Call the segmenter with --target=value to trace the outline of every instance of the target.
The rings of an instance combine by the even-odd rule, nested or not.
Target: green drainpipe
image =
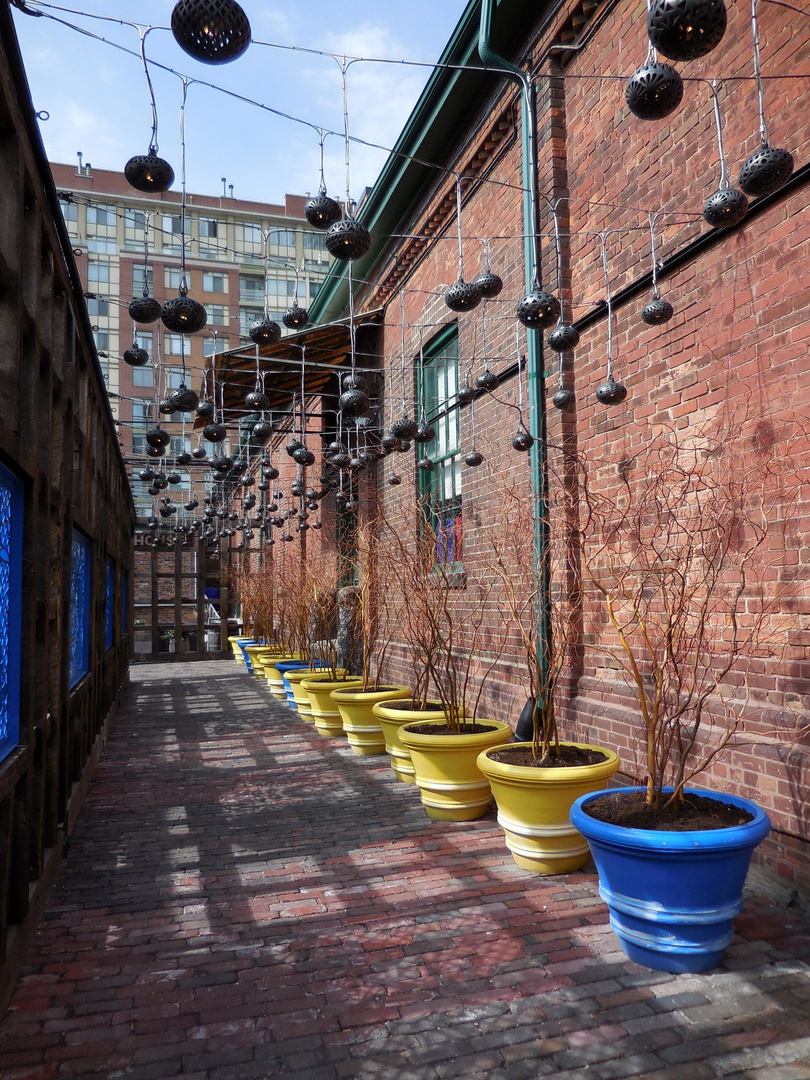
[[[552,643],[549,568],[548,475],[545,382],[541,334],[530,329],[527,334],[527,363],[530,430],[537,435],[537,441],[530,451],[534,505],[533,519],[535,524],[534,545],[535,574],[540,576],[540,599],[538,605],[538,655],[543,689],[548,683]],[[521,85],[522,119],[522,165],[525,283],[527,293],[540,287],[540,243],[538,229],[536,89],[533,82],[527,74],[494,51],[490,44],[493,12],[496,0],[482,0],[478,52],[486,67],[500,69]]]

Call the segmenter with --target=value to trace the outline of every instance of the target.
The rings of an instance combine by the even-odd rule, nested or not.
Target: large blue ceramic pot
[[[717,966],[733,936],[733,918],[743,909],[742,891],[752,852],[771,829],[767,814],[755,804],[738,797],[697,789],[686,789],[686,793],[708,797],[743,808],[753,816],[751,822],[725,829],[675,832],[629,828],[599,821],[585,812],[587,806],[607,794],[616,796],[616,791],[590,793],[575,800],[570,813],[571,823],[587,838],[599,875],[599,891],[609,908],[611,925],[628,957],[648,967],[669,972],[702,972]]]

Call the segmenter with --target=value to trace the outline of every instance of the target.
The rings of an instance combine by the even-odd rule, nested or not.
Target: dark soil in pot
[[[753,819],[748,812],[734,805],[709,797],[686,794],[683,801],[660,808],[651,807],[646,804],[644,791],[610,793],[590,801],[582,808],[584,813],[600,821],[628,828],[677,832],[724,829],[747,823]]]
[[[450,736],[462,734],[473,734],[486,733],[495,730],[494,725],[470,723],[454,728],[446,724],[441,724],[434,722],[429,722],[424,724],[412,723],[408,724],[408,731],[420,734],[433,735],[446,735]],[[399,707],[400,702],[393,702],[394,706]]]
[[[487,753],[490,760],[516,766],[543,768],[558,768],[577,767],[600,763],[607,760],[607,755],[600,750],[589,748],[588,749],[561,743],[559,747],[559,757],[551,753],[545,757],[533,757],[531,747],[523,746],[504,747]]]

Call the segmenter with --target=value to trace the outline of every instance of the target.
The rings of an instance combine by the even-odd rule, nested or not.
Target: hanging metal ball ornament
[[[285,327],[289,329],[298,330],[304,328],[308,322],[308,311],[296,304],[286,310],[282,316],[282,321]]]
[[[160,400],[158,407],[158,412],[163,415],[172,415],[178,411],[171,396],[169,396]]]
[[[575,395],[573,391],[561,388],[555,392],[552,398],[552,405],[559,410],[563,411],[572,410],[575,406]]]
[[[192,499],[185,503],[184,504],[184,508],[188,511],[192,511],[200,505],[196,499]]]
[[[399,486],[402,482],[400,476],[394,473],[392,473],[388,480],[388,484],[391,486]]]
[[[465,404],[474,400],[477,395],[476,389],[468,383],[464,383],[457,392],[457,399],[459,403]]]
[[[474,450],[464,455],[464,463],[470,467],[479,467],[483,462],[483,456],[479,451]]]
[[[474,278],[472,284],[479,292],[482,299],[491,299],[499,295],[503,288],[503,282],[500,276],[489,270],[485,270]]]
[[[600,403],[604,405],[611,405],[618,404],[624,401],[627,396],[627,388],[622,384],[617,382],[610,376],[606,381],[597,388],[595,396]]]
[[[295,450],[292,456],[295,462],[305,467],[313,465],[316,459],[314,453],[305,446],[302,446]]]
[[[747,159],[741,168],[739,178],[740,189],[748,196],[755,198],[771,194],[784,184],[792,174],[794,166],[793,156],[786,149],[775,149],[765,144]]]
[[[397,448],[397,453],[405,453],[410,451],[412,443],[408,440],[404,439],[400,439],[399,444]]]
[[[349,417],[357,417],[362,415],[369,407],[369,399],[364,391],[357,389],[352,389],[343,392],[340,396],[338,402],[338,406],[342,414]]]
[[[213,443],[219,443],[224,441],[227,435],[227,430],[225,425],[217,423],[206,424],[203,430],[203,436],[206,441]]]
[[[722,187],[712,194],[704,205],[702,214],[707,223],[714,228],[728,228],[738,224],[745,218],[748,208],[748,201],[745,195],[740,191],[731,187]]]
[[[493,373],[487,368],[480,375],[476,377],[475,386],[479,389],[487,391],[494,390],[498,385],[499,381],[498,376]]]
[[[265,318],[255,322],[250,326],[248,334],[252,342],[261,345],[271,345],[277,343],[281,337],[281,329],[278,324],[269,318]]]
[[[727,25],[727,12],[723,0],[652,0],[647,16],[647,28],[649,40],[658,51],[670,60],[679,61],[694,60],[711,52],[721,41]]]
[[[215,413],[215,407],[213,402],[205,401],[200,401],[197,406],[196,409],[197,416],[201,418],[208,419],[213,418]]]
[[[285,450],[289,457],[293,457],[295,452],[304,446],[303,442],[294,436],[293,438],[288,441],[285,447]]]
[[[191,463],[192,459],[191,454],[186,452],[183,452],[175,457],[175,465],[181,467],[185,466]]]
[[[273,466],[269,466],[265,471],[265,476],[270,480],[275,480],[279,478],[280,474],[279,470]]]
[[[684,91],[682,78],[676,69],[670,65],[655,61],[648,61],[632,74],[626,86],[625,96],[627,105],[632,114],[641,120],[656,120],[664,118],[676,110],[682,101]]]
[[[547,341],[549,348],[556,352],[561,353],[572,350],[579,343],[580,337],[579,330],[572,324],[561,323],[557,326],[549,333]]]
[[[147,467],[139,471],[138,475],[140,480],[144,481],[144,482],[148,481],[153,480],[156,474],[151,468]]]
[[[473,282],[466,282],[460,278],[456,283],[449,288],[445,294],[444,300],[447,307],[456,312],[467,312],[477,307],[481,301],[481,292]]]
[[[342,211],[339,203],[327,195],[325,191],[321,191],[315,196],[309,199],[304,208],[304,214],[309,224],[318,229],[325,230],[340,220],[342,216]]]
[[[360,390],[365,391],[367,388],[367,381],[362,375],[347,373],[342,376],[342,388],[345,390]]]
[[[432,471],[434,467],[434,462],[431,458],[427,457],[422,457],[417,463],[417,467],[421,470],[427,472]]]
[[[394,451],[398,448],[400,441],[398,438],[389,432],[385,432],[381,438],[381,447],[385,453],[390,453]]]
[[[672,306],[668,301],[656,298],[645,306],[642,312],[642,320],[647,324],[652,326],[665,324],[673,317],[674,311]]]
[[[330,463],[336,468],[341,469],[345,469],[349,467],[351,460],[350,455],[346,452],[333,455],[329,459]]]
[[[188,412],[196,410],[199,401],[199,397],[196,392],[182,385],[170,395],[170,399],[173,403],[176,411]]]
[[[251,41],[251,28],[247,17],[240,5],[233,0],[178,0],[171,16],[171,30],[176,42],[187,54],[204,63],[213,64],[222,64],[234,61],[246,51]]]
[[[434,426],[428,423],[421,423],[418,427],[413,437],[413,440],[418,443],[423,443],[428,442],[435,438],[435,430]]]
[[[535,329],[542,329],[551,326],[560,316],[560,306],[556,296],[544,290],[535,290],[523,297],[517,307],[517,316],[520,322],[528,328]]]
[[[245,404],[249,409],[264,410],[269,408],[270,402],[266,394],[261,391],[256,390],[248,393],[245,398]]]
[[[156,474],[154,481],[154,487],[158,490],[165,490],[168,485],[168,480],[164,473],[160,472],[162,473]]]
[[[149,353],[145,350],[137,347],[133,347],[124,351],[123,356],[123,360],[129,365],[133,367],[142,367],[149,363]]]
[[[403,416],[391,423],[389,430],[392,435],[401,440],[414,440],[419,426],[417,420]]]
[[[182,477],[179,473],[175,472],[171,472],[166,478],[168,483],[175,485],[181,483]]]
[[[164,448],[171,442],[171,437],[165,429],[158,427],[146,433],[145,439],[148,445],[153,448]]]
[[[207,455],[206,449],[201,446],[196,448],[192,452],[192,457],[196,460],[204,460]]]
[[[130,316],[135,322],[145,324],[153,323],[160,319],[162,309],[159,301],[145,293],[143,296],[133,299],[128,306],[128,311]]]
[[[124,174],[127,181],[134,189],[147,193],[161,193],[167,191],[173,183],[175,178],[174,170],[168,162],[161,158],[150,147],[150,152],[146,155],[138,155],[129,159],[124,168]]]
[[[371,234],[362,224],[351,218],[346,218],[331,225],[325,236],[325,246],[328,252],[335,258],[345,261],[351,261],[366,255],[371,245]]]
[[[258,421],[253,427],[251,431],[251,437],[254,442],[264,445],[269,440],[272,435],[272,425],[265,421]]]
[[[534,444],[534,440],[530,433],[522,430],[518,432],[512,441],[512,448],[521,452],[528,452]]]
[[[164,303],[161,313],[161,320],[168,330],[176,333],[189,334],[198,332],[204,328],[207,323],[208,315],[202,304],[188,296],[182,287],[178,296]]]

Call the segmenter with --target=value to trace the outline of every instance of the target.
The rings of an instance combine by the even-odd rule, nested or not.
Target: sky
[[[316,193],[319,183],[319,136],[313,127],[274,115],[269,108],[325,130],[344,132],[341,65],[333,58],[295,50],[321,50],[341,56],[403,60],[431,64],[437,60],[467,5],[467,0],[312,0],[300,4],[261,0],[240,0],[251,24],[254,42],[243,56],[225,65],[202,64],[181,50],[168,29],[174,0],[87,0],[74,5],[67,0],[52,5],[30,0],[30,6],[57,18],[29,16],[12,7],[15,24],[46,151],[51,162],[77,163],[77,152],[94,167],[121,171],[129,157],[148,152],[152,127],[150,98],[141,61],[139,30],[120,21],[156,27],[145,36],[147,59],[173,68],[175,75],[150,66],[157,104],[159,153],[173,165],[180,189],[182,75],[190,80],[184,113],[187,190],[215,196],[223,191],[222,177],[238,198],[280,203],[286,193]],[[389,148],[393,145],[430,73],[430,68],[363,62],[347,67],[349,129],[352,136]],[[386,151],[350,144],[350,195],[355,201],[372,185],[386,158]],[[342,198],[346,190],[345,142],[329,134],[324,144],[324,175],[328,193]],[[265,109],[239,101],[221,90],[252,99]],[[105,40],[96,40],[71,28],[76,25]],[[288,47],[271,49],[260,41]]]

